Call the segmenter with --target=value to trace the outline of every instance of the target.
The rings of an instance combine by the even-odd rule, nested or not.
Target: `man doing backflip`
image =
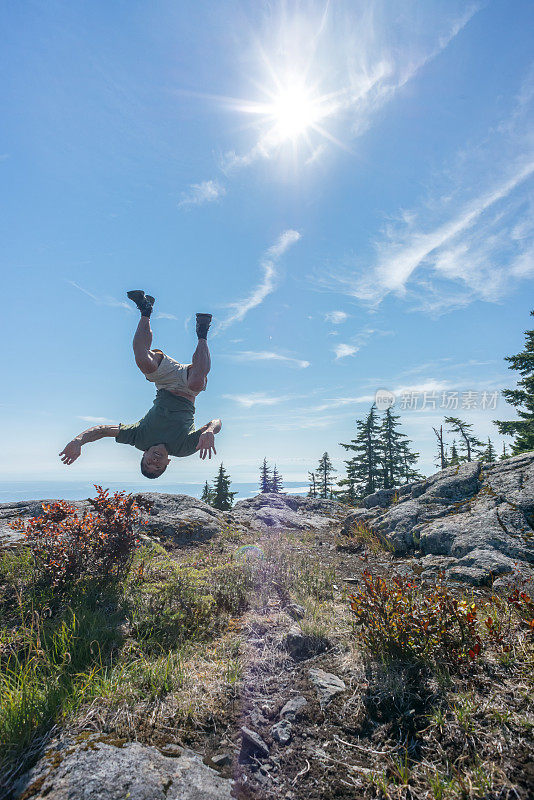
[[[157,391],[153,406],[141,420],[131,425],[99,425],[81,433],[68,443],[59,455],[64,464],[70,465],[80,456],[82,445],[107,437],[114,437],[117,442],[131,445],[142,451],[141,472],[146,478],[157,478],[163,473],[170,462],[170,456],[185,457],[199,451],[202,459],[215,454],[214,437],[221,429],[221,419],[214,419],[199,429],[194,428],[194,399],[206,386],[211,364],[207,336],[211,321],[211,314],[196,314],[196,329],[198,344],[190,364],[181,364],[157,349],[151,349],[152,341],[150,318],[155,300],[141,290],[128,291],[127,296],[134,302],[142,314],[133,340],[133,347],[136,364],[147,379],[155,384]]]

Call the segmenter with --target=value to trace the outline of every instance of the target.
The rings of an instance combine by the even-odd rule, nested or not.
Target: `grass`
[[[364,521],[357,521],[351,527],[349,533],[339,534],[336,538],[336,546],[337,550],[353,553],[359,552],[365,549],[375,556],[385,552],[390,554],[393,550],[393,545],[383,536],[377,532]]]
[[[327,711],[317,730],[306,731],[307,743],[324,747],[340,738],[336,759],[351,768],[342,775],[355,782],[354,797],[388,799],[411,796],[414,800],[463,800],[506,795],[516,750],[533,737],[532,672],[534,661],[530,632],[524,627],[520,636],[507,640],[511,648],[502,654],[487,631],[488,646],[475,661],[467,660],[470,669],[451,670],[441,659],[410,659],[370,652],[354,635],[353,616],[343,588],[336,591],[336,559],[347,560],[351,553],[314,548],[312,535],[270,533],[257,542],[249,534],[226,529],[221,536],[196,547],[168,553],[156,543],[140,547],[126,576],[106,590],[87,584],[60,602],[33,582],[32,564],[25,549],[0,554],[0,775],[0,791],[38,756],[39,743],[57,724],[77,733],[91,729],[130,739],[158,743],[178,741],[201,744],[208,735],[218,738],[240,724],[248,697],[252,705],[279,699],[271,693],[286,673],[286,693],[296,687],[297,668],[279,642],[292,621],[281,611],[289,601],[305,606],[306,616],[298,622],[305,636],[328,642],[329,648],[317,663],[326,670],[342,675],[350,690]],[[491,606],[492,623],[510,635],[518,612],[504,603]],[[299,793],[314,796],[306,775],[299,778]],[[293,788],[294,767],[289,764],[286,791]],[[295,753],[305,765],[306,748]],[[366,543],[375,534],[359,531]],[[380,545],[375,552],[382,562],[384,551]],[[295,725],[295,748],[300,733]]]

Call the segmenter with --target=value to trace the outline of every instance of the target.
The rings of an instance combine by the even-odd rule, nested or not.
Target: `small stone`
[[[299,626],[295,624],[289,630],[284,640],[284,645],[292,657],[296,660],[302,660],[308,658],[326,650],[329,644],[328,640],[322,637],[306,635],[303,633]]]
[[[216,755],[212,756],[211,759],[212,763],[219,767],[229,766],[232,762],[232,756],[227,753],[222,753],[224,754]]]
[[[280,717],[284,718],[285,716],[289,719],[294,719],[300,710],[307,705],[307,701],[302,695],[298,695],[287,702],[283,707],[280,712]]]
[[[301,619],[305,617],[306,611],[304,607],[296,603],[292,603],[287,606],[284,609],[285,612],[294,619]]]
[[[289,743],[291,739],[292,733],[292,724],[288,719],[284,719],[274,725],[271,729],[271,733],[274,739],[280,743],[280,744],[285,745]]]
[[[310,669],[308,673],[313,684],[314,684],[321,707],[328,705],[335,695],[346,690],[346,684],[337,676],[319,669]]]
[[[269,754],[269,747],[258,734],[245,726],[241,727],[242,741],[242,754],[244,750],[246,754],[259,754],[266,758]]]

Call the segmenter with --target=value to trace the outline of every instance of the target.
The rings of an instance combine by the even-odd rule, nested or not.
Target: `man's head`
[[[164,444],[159,444],[152,446],[145,451],[141,460],[141,472],[145,477],[153,479],[160,477],[166,469],[170,461],[167,449]]]

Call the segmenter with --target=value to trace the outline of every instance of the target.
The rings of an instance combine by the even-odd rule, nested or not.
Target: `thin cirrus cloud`
[[[310,362],[306,360],[303,360],[271,351],[241,351],[227,356],[238,361],[248,362],[263,361],[272,361],[281,362],[293,367],[303,369],[310,366]]]
[[[349,318],[349,314],[343,311],[339,310],[336,310],[325,313],[325,317],[326,321],[336,325],[340,324],[344,322]]]
[[[200,183],[191,185],[187,190],[182,193],[178,206],[183,209],[187,209],[195,206],[199,206],[217,201],[227,193],[225,187],[216,180],[207,180]]]
[[[128,311],[132,311],[133,309],[132,304],[125,301],[118,300],[108,295],[104,295],[100,296],[93,293],[81,286],[73,280],[69,280],[68,283],[95,302],[96,304],[123,308]]]
[[[532,124],[534,77],[534,73],[528,75],[508,116],[501,124],[492,128],[483,144],[460,151],[455,160],[436,181],[436,188],[417,207],[400,212],[397,220],[389,223],[374,245],[371,267],[356,264],[324,274],[315,280],[319,286],[343,292],[349,296],[376,306],[390,292],[416,301],[416,307],[432,313],[440,313],[455,308],[465,307],[475,299],[496,302],[517,282],[534,275],[534,219],[530,188],[534,171],[534,149],[528,132]],[[472,186],[485,187],[473,197]]]
[[[335,347],[334,346],[334,351],[336,359],[337,360],[348,357],[353,356],[358,352],[359,348],[358,346],[345,343],[341,343]]]
[[[79,415],[78,418],[86,422],[95,424],[112,424],[114,421],[104,417],[93,416],[87,415]]]
[[[278,277],[277,264],[279,260],[289,248],[301,238],[300,232],[289,229],[284,231],[275,243],[265,253],[260,262],[262,277],[259,283],[250,294],[241,300],[228,305],[233,310],[227,318],[223,320],[220,327],[224,329],[233,323],[242,321],[248,312],[260,305],[268,295],[272,293],[276,287]]]
[[[256,406],[270,406],[279,404],[290,399],[288,396],[269,396],[261,392],[255,392],[255,393],[236,395],[228,394],[223,396],[224,399],[232,400],[244,408],[250,408]]]

